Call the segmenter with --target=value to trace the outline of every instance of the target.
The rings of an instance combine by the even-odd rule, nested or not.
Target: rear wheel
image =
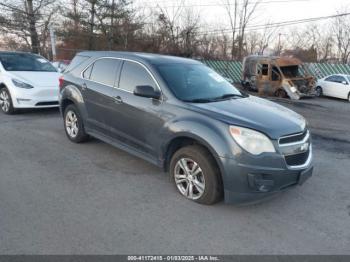
[[[199,203],[208,205],[216,203],[222,196],[222,185],[220,177],[220,172],[211,154],[203,147],[196,145],[191,145],[180,149],[174,154],[171,160],[170,167],[171,176],[174,180],[176,187],[180,194],[189,199]]]
[[[316,95],[317,97],[321,97],[323,95],[323,91],[321,87],[319,86],[317,87],[316,88]]]
[[[7,88],[5,87],[4,87],[0,89],[0,107],[3,113],[8,114],[13,114],[15,111],[12,102],[11,96]]]
[[[350,92],[348,95],[348,100],[350,103]]]
[[[88,135],[86,134],[81,116],[76,106],[72,104],[67,106],[64,113],[64,123],[65,131],[67,136],[72,142],[79,143],[86,141],[88,139]]]

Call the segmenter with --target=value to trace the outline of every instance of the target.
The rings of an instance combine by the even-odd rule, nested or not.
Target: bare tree
[[[350,20],[349,16],[340,16],[335,19],[333,26],[334,31],[336,38],[339,57],[341,62],[346,64],[349,60],[350,54]],[[338,11],[338,13],[346,13],[346,9],[345,9],[341,11],[343,12]]]
[[[228,0],[223,0],[223,5],[228,15],[231,29],[232,44],[231,49],[231,59],[235,58],[240,60],[243,58],[244,44],[245,35],[248,24],[252,21],[254,14],[261,0],[257,0],[253,1],[249,0],[244,0],[240,3],[238,0],[234,0],[233,4]]]
[[[13,1],[5,0],[1,0],[0,6],[2,25],[1,31],[7,35],[15,38],[19,38],[30,48],[32,52],[37,53],[41,52],[41,43],[46,41],[48,36],[47,32],[48,30],[48,26],[57,10],[58,6],[58,1],[52,0],[27,0],[23,1],[17,0]]]
[[[237,28],[238,10],[238,0],[234,0],[234,3],[232,4],[231,5],[230,0],[223,0],[224,7],[226,11],[229,18],[230,25],[231,29],[231,36],[232,40],[231,49],[231,59],[234,59],[236,54],[236,32]]]

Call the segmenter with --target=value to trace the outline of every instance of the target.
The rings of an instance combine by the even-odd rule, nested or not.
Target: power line
[[[180,5],[174,5],[162,6],[162,3],[158,2],[150,2],[156,5],[147,5],[147,7],[152,8],[160,8],[158,7],[167,8],[177,8],[184,7],[182,8],[202,7],[212,7],[217,6],[215,7],[228,6],[233,6],[236,4],[232,3],[226,3],[200,4]],[[311,0],[271,0],[269,1],[261,1],[249,2],[246,4],[251,5],[256,5],[254,4],[262,5],[283,3],[302,2],[307,2]],[[238,5],[243,5],[243,3],[239,3]]]
[[[294,20],[285,21],[267,24],[268,25],[256,25],[248,26],[246,27],[247,31],[252,31],[270,28],[285,26],[288,26],[298,24],[313,22],[323,20],[339,17],[346,16],[350,15],[350,13],[344,13],[340,14],[327,16],[317,17],[304,19]],[[200,35],[204,35],[209,33],[213,33],[234,32],[232,31],[237,30],[241,29],[238,26],[237,28],[231,29],[222,29],[210,30],[203,32],[199,32]]]

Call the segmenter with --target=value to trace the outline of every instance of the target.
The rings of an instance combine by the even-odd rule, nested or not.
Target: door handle
[[[86,83],[83,83],[82,85],[82,89],[84,92],[87,88],[87,87]]]
[[[121,97],[119,96],[114,96],[113,99],[115,103],[119,104],[123,103],[123,101]]]

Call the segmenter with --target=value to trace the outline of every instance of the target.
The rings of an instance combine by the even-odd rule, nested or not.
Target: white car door
[[[328,96],[333,96],[332,91],[333,87],[332,87],[335,82],[334,83],[335,79],[335,76],[333,75],[326,77],[322,82],[321,88],[322,86],[323,95]]]
[[[338,98],[347,99],[348,99],[348,96],[350,88],[349,82],[346,78],[342,76],[338,76],[337,86],[336,90],[336,94]]]

